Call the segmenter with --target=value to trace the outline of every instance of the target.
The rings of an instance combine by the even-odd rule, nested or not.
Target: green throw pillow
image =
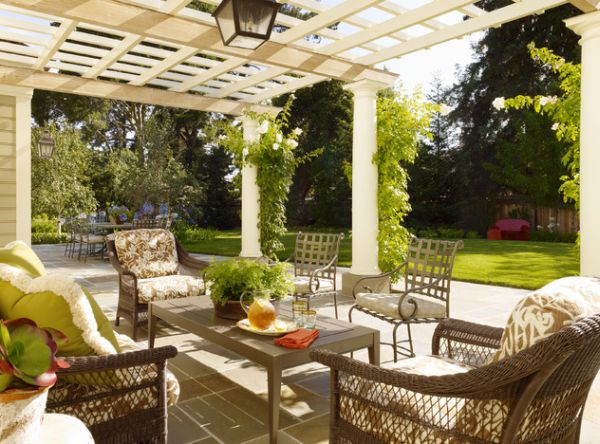
[[[69,338],[68,342],[58,349],[59,356],[81,356],[100,355],[121,352],[110,323],[92,296],[69,278],[45,274],[43,266],[33,251],[24,244],[17,244],[16,255],[11,255],[9,250],[14,249],[14,244],[0,250],[0,317],[4,319],[29,318],[36,322],[40,327],[52,327],[62,332]]]

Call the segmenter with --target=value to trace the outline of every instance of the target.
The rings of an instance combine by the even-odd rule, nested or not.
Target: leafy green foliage
[[[291,104],[293,99],[291,97],[277,117],[267,114],[258,114],[250,112],[244,117],[256,120],[259,124],[259,139],[256,143],[244,142],[242,128],[231,125],[225,128],[226,134],[220,139],[224,148],[233,153],[237,164],[242,167],[246,162],[256,166],[257,170],[256,182],[259,188],[260,195],[259,202],[259,223],[261,251],[265,256],[275,257],[277,251],[282,249],[283,245],[280,239],[286,232],[286,206],[293,174],[297,166],[311,157],[318,155],[321,151],[316,151],[307,156],[298,157],[294,154],[298,145],[297,138],[303,131],[297,128],[290,132],[288,125]]]
[[[16,320],[6,321],[0,321],[0,393],[10,388],[19,388],[31,386],[50,387],[56,382],[56,370],[69,367],[69,364],[62,360],[56,358],[57,345],[64,342],[68,339],[61,333],[56,330],[48,328],[44,329],[38,327],[36,323],[26,318],[21,318]]]
[[[290,277],[288,263],[278,263],[271,266],[267,264],[248,260],[237,260],[236,259],[213,263],[205,269],[205,278],[210,286],[210,297],[213,302],[222,305],[229,301],[239,301],[243,292],[257,290],[270,290],[272,298],[280,299],[293,292],[293,283]]]
[[[435,108],[432,104],[425,103],[419,94],[409,95],[389,90],[379,95],[377,102],[377,140],[378,148],[373,160],[379,170],[378,191],[379,230],[378,238],[379,250],[379,265],[382,270],[389,271],[398,266],[404,259],[409,238],[409,232],[403,225],[405,216],[410,210],[409,196],[407,191],[408,177],[406,166],[415,162],[421,140],[429,135],[428,131],[431,115]]]
[[[498,197],[504,194],[523,193],[525,186],[529,187],[526,194],[533,193],[534,180],[520,183],[519,190],[513,189],[508,179],[504,178],[500,184],[494,170],[487,167],[491,165],[510,165],[510,159],[517,159],[520,154],[513,148],[516,144],[528,151],[519,162],[518,175],[528,175],[527,158],[532,159],[537,148],[531,138],[528,142],[524,126],[534,123],[524,121],[523,114],[512,110],[506,113],[497,113],[490,105],[496,97],[509,97],[519,94],[544,94],[550,96],[557,94],[559,90],[556,80],[541,65],[532,64],[527,44],[533,41],[539,46],[548,47],[576,62],[579,55],[578,36],[564,26],[563,19],[582,13],[568,4],[548,11],[544,14],[530,16],[487,31],[482,39],[473,46],[474,61],[464,69],[448,98],[453,100],[454,111],[449,115],[455,125],[459,150],[456,163],[460,194],[457,200],[460,205],[455,225],[484,233],[496,217]],[[539,150],[537,155],[544,155],[543,165],[554,164],[552,174],[557,174],[560,167],[560,156],[556,156],[556,149],[549,146]],[[535,126],[540,137],[547,141],[553,139],[552,131],[543,125],[546,117],[533,115],[532,119],[539,119]],[[511,4],[510,0],[481,0],[477,5],[488,11]],[[540,168],[533,168],[530,174],[540,174]],[[509,149],[508,155],[501,153]]]
[[[92,159],[92,154],[81,138],[80,130],[73,128],[59,128],[51,125],[50,130],[55,143],[54,155],[49,159],[40,159],[36,149],[32,149],[32,214],[46,214],[53,217],[75,216],[82,212],[90,212],[96,208],[97,202],[91,189],[90,178],[88,173],[91,167]],[[40,135],[40,128],[32,128],[32,146],[36,148]]]
[[[177,238],[181,242],[195,242],[199,241],[212,240],[217,236],[218,232],[217,230],[203,228],[192,225],[182,221],[176,223],[174,227],[172,227],[172,231]]]
[[[520,95],[513,98],[504,100],[504,107],[518,109],[533,109],[536,113],[549,116],[558,141],[565,143],[568,147],[562,158],[562,162],[568,168],[568,175],[564,175],[559,179],[563,182],[559,189],[563,195],[565,202],[573,202],[579,210],[579,201],[580,125],[581,93],[580,89],[581,79],[581,68],[579,64],[570,63],[547,48],[538,48],[532,43],[528,46],[532,58],[548,72],[558,77],[561,94],[560,96],[530,95]]]

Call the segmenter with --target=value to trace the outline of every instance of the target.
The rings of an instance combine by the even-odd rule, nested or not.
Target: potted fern
[[[289,264],[281,263],[270,265],[250,260],[240,260],[232,259],[212,264],[204,270],[204,277],[208,285],[211,299],[215,307],[215,314],[220,317],[237,320],[245,318],[245,313],[240,304],[241,294],[262,290],[269,290],[271,297],[271,301],[275,306],[280,299],[293,292],[294,287],[288,269]]]
[[[57,346],[67,341],[63,334],[51,328],[39,328],[33,320],[22,318],[13,320],[0,322],[0,440],[24,444],[37,443],[49,388],[54,385],[57,379],[55,372],[60,368],[68,368],[70,364],[56,357]]]

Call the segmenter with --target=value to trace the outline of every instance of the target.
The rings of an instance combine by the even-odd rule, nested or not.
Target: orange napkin
[[[313,342],[317,339],[319,335],[319,331],[315,329],[310,331],[302,328],[296,331],[274,340],[275,344],[288,348],[297,349],[304,349],[308,347]]]

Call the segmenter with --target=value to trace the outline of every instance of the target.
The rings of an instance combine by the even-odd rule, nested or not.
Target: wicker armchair
[[[334,300],[335,314],[338,318],[336,276],[340,242],[344,238],[344,233],[306,233],[298,232],[296,239],[294,252],[286,261],[294,263],[294,295],[296,299],[304,297],[310,305],[310,298],[315,295],[332,294]]]
[[[352,322],[352,311],[357,310],[394,325],[392,346],[394,351],[394,360],[396,363],[398,354],[410,357],[415,356],[412,340],[411,324],[434,323],[449,317],[450,287],[454,260],[457,250],[463,248],[463,241],[453,242],[441,240],[420,239],[413,236],[408,248],[406,261],[394,270],[374,276],[367,276],[358,280],[353,289],[354,304],[349,311],[349,321]],[[389,277],[397,276],[401,272],[404,283],[404,290],[387,289]],[[408,338],[408,347],[398,344],[397,331],[402,324],[407,326]]]
[[[161,229],[153,230],[141,230],[127,231],[110,235],[106,239],[107,250],[110,261],[119,274],[119,297],[115,323],[118,327],[121,315],[129,318],[133,325],[132,339],[137,340],[137,329],[141,314],[147,313],[149,302],[153,300],[170,299],[204,293],[204,283],[198,284],[198,291],[192,292],[188,290],[187,282],[172,282],[173,287],[169,288],[170,283],[168,278],[179,280],[185,278],[198,277],[198,272],[207,267],[210,263],[195,258],[190,255],[170,232]],[[168,276],[164,274],[160,276],[148,279],[143,278],[130,269],[119,256],[115,243],[116,236],[137,236],[138,234],[147,236],[165,235],[174,240],[176,251],[174,258],[176,262],[174,273]],[[149,251],[156,247],[146,240],[141,241],[137,240],[136,248],[145,248]],[[157,288],[161,294],[157,294]]]
[[[139,443],[163,444],[167,442],[167,400],[165,376],[166,360],[177,355],[177,350],[173,345],[159,348],[122,353],[114,355],[70,358],[65,359],[72,365],[67,369],[61,369],[58,373],[59,381],[55,387],[49,391],[46,412],[61,413],[75,416],[84,422],[93,435],[96,444]]]
[[[331,367],[331,397],[330,442],[335,443],[494,443],[536,443],[553,444],[578,443],[584,405],[591,385],[600,367],[600,313],[571,325],[516,354],[491,364],[483,365],[499,346],[503,329],[454,320],[441,321],[433,337],[433,354],[458,361],[473,367],[466,372],[439,376],[428,376],[377,367],[326,351],[316,350],[311,352],[312,359]]]

